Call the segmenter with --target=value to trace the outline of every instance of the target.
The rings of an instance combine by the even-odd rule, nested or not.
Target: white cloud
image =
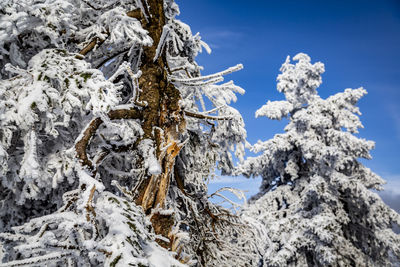
[[[387,182],[384,186],[384,190],[379,192],[378,193],[384,202],[393,209],[400,213],[400,175],[388,175],[384,176],[384,178]]]
[[[387,182],[384,186],[384,192],[386,192],[393,195],[399,195],[400,197],[400,175],[388,175],[383,177],[386,181]]]
[[[225,39],[223,40],[230,39],[237,39],[242,37],[243,35],[244,34],[238,31],[224,30],[210,30],[210,31],[206,33],[207,38],[214,39]]]
[[[238,42],[240,40],[244,37],[244,32],[225,29],[216,29],[212,28],[214,29],[206,29],[202,31],[201,32],[202,40],[203,40],[213,49],[225,48],[230,47],[234,47]]]

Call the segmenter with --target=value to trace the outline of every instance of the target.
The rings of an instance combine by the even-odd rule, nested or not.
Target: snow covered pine
[[[173,0],[99,0],[95,1],[75,0],[7,0],[0,3],[0,125],[0,176],[0,251],[2,266],[221,266],[235,263],[244,266],[256,260],[255,247],[249,246],[242,248],[254,231],[228,210],[209,202],[206,182],[216,168],[225,173],[231,173],[233,169],[232,153],[243,158],[246,133],[241,115],[229,105],[244,90],[230,82],[223,82],[223,76],[243,68],[240,64],[214,75],[202,76],[195,60],[197,53],[209,49],[198,34],[193,35],[188,26],[175,18],[180,12]]]
[[[277,90],[285,95],[286,100],[269,102],[256,111],[256,116],[265,116],[271,119],[287,118],[289,123],[285,128],[285,133],[275,135],[273,139],[255,144],[251,149],[255,152],[262,152],[260,156],[247,158],[238,168],[238,172],[248,176],[262,176],[262,183],[259,193],[251,199],[251,204],[243,212],[243,216],[252,217],[261,223],[265,228],[266,234],[263,244],[265,251],[261,258],[262,266],[400,266],[400,235],[393,232],[392,227],[400,225],[400,215],[388,207],[372,189],[380,190],[384,181],[360,162],[358,158],[371,159],[369,152],[374,146],[374,142],[359,138],[353,135],[358,129],[363,127],[357,115],[361,114],[356,106],[357,101],[367,92],[362,88],[356,89],[348,89],[322,100],[316,90],[322,82],[321,75],[324,71],[324,65],[319,62],[312,64],[309,55],[300,53],[293,58],[297,63],[291,65],[289,56],[281,68],[282,73],[278,77]]]

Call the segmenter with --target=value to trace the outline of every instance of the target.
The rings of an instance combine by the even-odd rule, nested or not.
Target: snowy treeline
[[[374,143],[353,136],[361,126],[356,101],[367,92],[363,89],[348,89],[325,100],[316,94],[324,68],[322,63],[311,64],[309,56],[301,54],[293,58],[299,62],[294,65],[287,59],[278,78],[278,90],[286,95],[286,101],[269,102],[255,113],[273,119],[289,118],[285,133],[251,147],[261,156],[244,159],[246,132],[241,114],[230,105],[244,90],[230,81],[224,83],[224,77],[244,67],[240,64],[214,74],[203,76],[194,58],[201,50],[211,51],[198,34],[192,34],[190,27],[177,19],[179,9],[174,0],[4,0],[0,5],[0,266],[240,266],[335,265],[344,266],[383,265],[400,260],[400,237],[392,232],[392,226],[400,223],[399,215],[385,205],[371,189],[380,189],[383,180],[359,162],[358,158],[368,158]],[[242,209],[233,211],[212,202],[206,185],[216,171],[232,175],[263,176],[261,191]],[[212,195],[225,197],[218,192]]]

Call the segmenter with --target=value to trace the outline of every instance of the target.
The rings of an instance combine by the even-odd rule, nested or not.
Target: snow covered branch
[[[189,112],[190,111],[184,111],[185,115],[187,115],[187,116],[199,119],[217,120],[231,120],[235,118],[231,116],[210,116],[205,114]]]
[[[89,169],[93,170],[93,163],[89,159],[87,155],[86,150],[92,137],[96,134],[96,132],[99,127],[104,121],[99,117],[92,120],[78,138],[75,144],[75,149],[78,157],[83,165],[88,167]],[[142,115],[139,110],[131,109],[121,109],[117,110],[112,110],[107,114],[108,118],[112,120],[123,119],[140,119]]]

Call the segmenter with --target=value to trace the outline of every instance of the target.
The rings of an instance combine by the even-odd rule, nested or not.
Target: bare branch
[[[223,71],[210,75],[195,77],[194,78],[182,79],[178,77],[169,77],[171,81],[175,82],[188,83],[198,82],[217,78],[231,73],[239,70],[243,68],[243,65],[241,64],[236,64],[238,65],[229,68]]]
[[[104,7],[96,7],[91,4],[87,1],[86,0],[82,0],[82,2],[83,2],[87,5],[93,9],[97,11],[108,8],[109,7],[102,8]],[[113,5],[109,6],[110,7]]]
[[[85,55],[93,49],[96,45],[99,39],[98,37],[95,37],[90,43],[79,52],[80,55]]]
[[[96,214],[95,211],[92,205],[92,202],[96,188],[94,185],[91,189],[90,193],[86,206],[87,215],[86,216],[87,221],[90,221],[90,212],[95,218]]]
[[[198,113],[188,112],[190,111],[184,111],[184,114],[187,116],[200,119],[219,120],[231,120],[234,118],[231,116],[211,116]]]

